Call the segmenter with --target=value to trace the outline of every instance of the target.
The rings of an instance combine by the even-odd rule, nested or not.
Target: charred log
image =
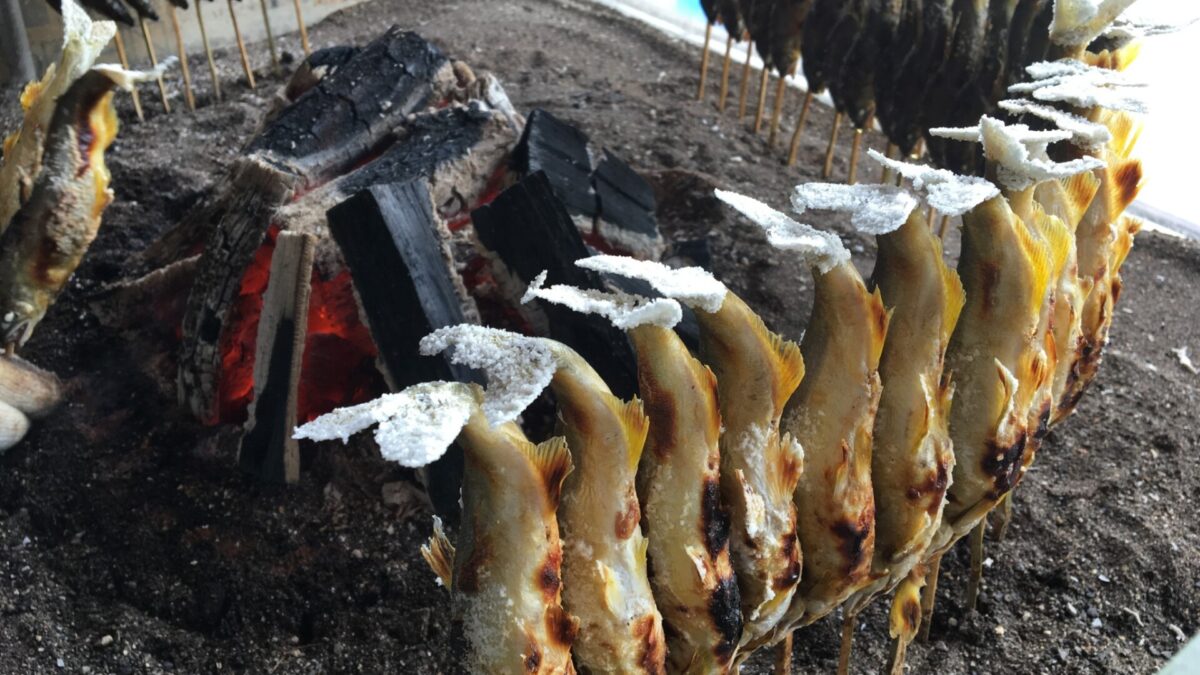
[[[523,135],[513,153],[513,167],[524,176],[540,171],[544,173],[554,190],[571,215],[582,217],[588,226],[598,213],[598,205],[591,186],[592,165],[588,148],[588,138],[582,131],[556,118],[545,110],[536,109],[529,114]]]
[[[652,187],[640,174],[606,148],[603,157],[590,178],[598,203],[597,233],[607,243],[622,251],[643,259],[658,259],[662,254],[665,244],[655,221],[656,201]]]

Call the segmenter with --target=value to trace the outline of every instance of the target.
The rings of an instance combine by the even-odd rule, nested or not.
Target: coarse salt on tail
[[[925,192],[927,203],[944,215],[959,216],[979,204],[999,194],[999,189],[990,182],[982,178],[961,175],[942,169],[890,159],[872,148],[867,154],[883,166],[912,181],[913,190]]]
[[[80,78],[87,72],[116,32],[116,25],[110,21],[92,22],[85,11],[72,0],[62,0],[61,10],[64,29],[62,52],[57,63],[51,65],[41,80],[28,84],[21,95],[21,105],[25,112],[21,128],[3,141],[3,160],[0,164],[0,232],[3,232],[22,204],[27,201],[35,181],[41,171],[43,150],[58,99]]]
[[[812,198],[825,190],[810,183],[797,187],[795,200],[807,208],[862,209],[882,200],[893,206],[871,232],[877,235],[878,253],[872,279],[891,315],[879,366],[882,391],[875,417],[871,472],[876,512],[876,536],[872,568],[879,581],[858,592],[847,604],[848,612],[857,613],[876,595],[905,583],[894,598],[889,629],[891,636],[905,646],[917,635],[920,613],[918,590],[926,574],[920,565],[939,526],[955,460],[948,429],[953,390],[950,373],[944,369],[945,352],[964,303],[964,291],[957,274],[944,262],[941,239],[935,235],[911,195],[906,199],[891,188],[881,195],[877,186],[835,186],[847,192],[859,191],[859,199],[846,199],[835,205]]]
[[[1111,140],[1111,134],[1106,126],[1091,121],[1081,116],[1057,109],[1053,106],[1022,99],[1011,99],[998,102],[999,107],[1009,113],[1015,115],[1028,114],[1052,123],[1060,129],[1071,133],[1070,142],[1085,151],[1090,151],[1099,148]]]
[[[865,234],[880,235],[894,231],[907,219],[908,215],[918,204],[917,199],[908,191],[895,186],[883,185],[853,185],[822,183],[809,183],[796,186],[792,196],[792,206],[800,216],[808,209],[841,211],[851,213],[851,224],[856,230]]]
[[[1135,0],[1055,0],[1050,28],[1050,38],[1053,43],[1066,47],[1073,47],[1082,50],[1097,37],[1106,31],[1109,27]]]
[[[1103,107],[1112,110],[1141,113],[1147,112],[1147,106],[1142,96],[1147,85],[1130,79],[1118,70],[1092,66],[1075,59],[1064,59],[1056,61],[1032,64],[1026,70],[1034,80],[1011,85],[1008,90],[1012,94],[1026,94],[1039,101],[1064,103],[1079,108]]]
[[[837,236],[826,236],[752,199],[717,190],[717,196],[768,231],[768,240],[798,253],[801,259],[815,267],[815,298],[813,312],[801,344],[807,374],[785,408],[781,427],[800,442],[805,451],[805,468],[796,492],[800,540],[804,556],[800,588],[773,638],[782,640],[792,628],[814,622],[875,580],[871,568],[875,536],[875,507],[870,473],[872,432],[881,389],[877,370],[889,320],[879,292],[870,293]]]
[[[468,672],[555,675],[572,672],[571,649],[579,624],[561,606],[560,563],[563,556],[556,515],[562,481],[573,469],[566,441],[560,436],[539,445],[532,444],[514,422],[493,425],[483,412],[484,392],[476,385],[436,382],[417,385],[367,404],[334,411],[296,429],[295,437],[319,440],[345,438],[378,422],[380,429],[375,433],[384,456],[410,463],[437,458],[456,439],[464,451],[463,514],[454,546],[436,522],[434,538],[421,551],[443,585],[450,590],[468,645],[462,664]]]
[[[622,294],[589,292],[563,285],[544,287],[535,282],[525,296],[562,304],[578,311],[599,313],[627,331],[637,353],[639,384],[649,422],[647,444],[639,466],[637,479],[651,571],[650,580],[666,628],[668,671],[686,673],[726,673],[732,668],[742,632],[739,591],[729,552],[729,517],[722,505],[719,479],[721,418],[717,403],[717,382],[711,371],[694,358],[672,328],[682,313],[676,300],[660,299],[661,312],[644,312],[648,299]]]
[[[789,605],[799,581],[802,561],[793,496],[804,463],[801,445],[778,428],[784,406],[803,377],[804,369],[798,346],[775,335],[745,303],[702,268],[673,269],[656,262],[604,255],[579,260],[576,264],[590,270],[645,280],[656,290],[693,308],[700,327],[700,358],[716,375],[723,431],[720,441],[720,477],[722,498],[731,515],[730,549],[738,579],[744,623],[740,659],[749,655],[751,649],[771,632]]]
[[[575,663],[583,672],[664,673],[666,649],[661,620],[649,585],[646,563],[647,540],[642,534],[635,478],[649,423],[638,399],[626,402],[615,397],[597,373],[574,351],[556,341],[466,324],[439,329],[422,341],[422,351],[428,354],[450,349],[454,360],[492,373],[497,365],[527,359],[531,353],[547,353],[553,358],[551,388],[556,396],[562,432],[571,450],[576,469],[564,480],[557,517],[564,541],[562,565],[563,607],[579,620],[579,633],[572,650]]]
[[[989,161],[997,182],[1008,191],[1023,191],[1040,182],[1065,178],[1104,166],[1104,162],[1098,158],[1085,156],[1063,162],[1055,162],[1048,157],[1047,148],[1050,143],[1072,139],[1072,132],[1064,130],[1035,131],[1022,124],[1008,124],[985,115],[981,119],[978,127],[962,129],[930,129],[931,135],[983,144],[985,156]]]

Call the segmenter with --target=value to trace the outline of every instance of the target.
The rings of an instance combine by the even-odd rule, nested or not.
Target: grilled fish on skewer
[[[909,131],[910,125],[905,126],[902,106],[908,105],[909,92],[900,88],[900,81],[906,74],[911,72],[909,63],[921,57],[923,50],[924,15],[922,0],[905,0],[891,39],[886,43],[888,47],[880,50],[875,68],[874,95],[876,102],[876,116],[885,134],[892,143],[900,146],[901,153],[905,156],[911,153],[919,135],[919,131]],[[908,147],[904,147],[899,141],[908,137]]]
[[[575,351],[555,341],[528,337],[496,329],[464,324],[437,330],[422,342],[422,352],[433,353],[453,346],[453,359],[469,367],[495,373],[504,359],[521,360],[525,351],[546,351],[553,357],[553,375],[549,385],[556,395],[562,432],[572,451],[575,469],[563,484],[558,519],[565,544],[562,559],[563,605],[579,621],[580,633],[573,646],[575,663],[587,673],[664,673],[665,640],[646,572],[646,540],[639,525],[640,511],[634,479],[649,424],[640,401],[623,402],[615,397],[600,377]],[[487,351],[475,348],[481,344],[492,345]]]
[[[800,576],[802,558],[798,538],[793,494],[802,468],[802,449],[792,438],[780,432],[779,422],[784,406],[803,377],[804,369],[798,346],[768,331],[760,318],[742,300],[700,268],[672,269],[658,263],[613,256],[597,256],[577,261],[580,266],[597,271],[642,279],[650,283],[656,290],[693,308],[700,326],[700,356],[717,377],[723,431],[720,442],[722,499],[731,512],[731,552],[738,579],[744,623],[742,644],[753,646],[771,631],[789,605]]]
[[[463,514],[455,546],[450,544],[437,523],[433,540],[421,550],[443,585],[449,589],[462,622],[468,646],[463,662],[468,672],[557,675],[574,672],[569,651],[579,625],[561,606],[560,562],[562,554],[555,514],[562,481],[573,469],[565,440],[559,436],[538,446],[527,440],[516,423],[506,421],[493,425],[486,410],[485,394],[477,386],[433,381],[361,405],[339,409],[296,429],[295,437],[317,440],[344,439],[378,422],[375,436],[384,457],[407,466],[420,466],[437,459],[454,440],[464,449]]]
[[[849,254],[835,236],[808,228],[755,200],[718,190],[718,196],[767,230],[768,240],[777,247],[798,250],[814,267],[816,294],[813,312],[801,346],[808,373],[785,410],[781,426],[801,443],[805,452],[805,469],[796,492],[800,539],[805,558],[799,590],[774,637],[782,638],[790,628],[810,623],[824,616],[872,581],[871,562],[874,545],[874,503],[870,473],[872,432],[880,391],[877,369],[889,318],[878,292],[870,293],[849,260]]]
[[[807,81],[809,91],[819,93],[826,88],[831,67],[836,65],[836,58],[830,50],[832,32],[840,17],[844,4],[841,0],[813,0],[812,8],[804,22],[801,43],[803,73]]]
[[[601,313],[628,332],[637,352],[639,385],[650,422],[648,439],[638,472],[638,488],[648,544],[652,587],[666,627],[669,671],[683,673],[726,673],[732,667],[742,632],[739,592],[729,553],[729,519],[720,501],[718,437],[722,428],[713,373],[689,354],[685,345],[671,329],[681,316],[678,304],[671,300],[652,301],[626,294],[585,291],[566,286],[543,287],[541,277],[530,286],[526,299],[536,298],[565,305],[579,311]]]

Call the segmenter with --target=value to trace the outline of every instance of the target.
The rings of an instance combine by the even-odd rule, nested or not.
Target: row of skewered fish
[[[782,79],[800,64],[810,96],[828,90],[838,114],[837,125],[844,115],[860,131],[877,121],[889,141],[905,156],[912,154],[923,139],[934,163],[957,172],[978,175],[984,163],[979,149],[930,135],[928,129],[972,123],[983,115],[995,115],[1009,87],[1025,79],[1028,65],[1067,56],[1077,56],[1053,38],[1067,34],[1067,26],[1086,24],[1082,34],[1096,50],[1119,44],[1122,37],[1105,38],[1100,33],[1132,0],[1109,1],[1095,14],[1066,25],[1054,14],[1077,16],[1086,13],[1087,2],[1056,0],[703,0],[701,4],[711,24],[722,23],[731,38],[748,36],[767,68],[775,70]]]

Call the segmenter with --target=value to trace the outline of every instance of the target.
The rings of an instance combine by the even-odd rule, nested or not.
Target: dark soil
[[[152,89],[143,88],[148,122],[135,123],[127,97],[121,97],[123,130],[109,157],[117,197],[92,252],[25,351],[26,358],[58,372],[69,385],[69,403],[0,461],[0,673],[216,673],[453,672],[449,602],[416,551],[431,529],[428,509],[408,474],[376,459],[366,445],[330,446],[310,451],[300,485],[287,489],[258,486],[237,474],[229,442],[234,430],[199,428],[144,375],[124,336],[100,326],[88,302],[104,285],[146,272],[136,255],[196,203],[251,132],[281,78],[264,72],[257,94],[238,84],[236,54],[223,53],[227,99],[213,106],[204,72],[197,72],[202,109],[162,116]],[[1016,497],[1015,519],[1006,542],[988,544],[984,595],[978,612],[967,614],[961,606],[967,556],[963,548],[946,557],[931,643],[909,649],[912,672],[1152,672],[1200,626],[1198,530],[1200,377],[1184,369],[1171,349],[1188,346],[1199,356],[1200,246],[1143,233],[1125,269],[1126,286],[1102,373],[1073,418],[1054,430]],[[813,114],[798,169],[784,169],[779,152],[706,102],[695,102],[698,51],[590,4],[558,0],[423,2],[375,1],[336,15],[311,30],[316,45],[367,41],[391,23],[413,28],[474,66],[497,72],[519,110],[541,106],[570,121],[656,179],[662,196],[661,223],[676,241],[708,239],[714,272],[762,313],[771,327],[794,339],[801,334],[811,302],[808,275],[765,246],[760,236],[714,203],[711,186],[731,187],[783,207],[791,185],[816,178],[833,117],[823,108]],[[832,671],[836,663],[839,618],[833,617],[797,635],[797,663],[806,671]],[[886,661],[887,639],[883,602],[863,614],[855,645],[854,671],[879,672]],[[873,264],[871,240],[847,234],[842,220],[809,219],[845,233],[864,272]],[[835,175],[845,176],[850,134],[843,133]],[[746,672],[765,672],[764,658]],[[863,160],[867,181],[878,174]],[[798,112],[794,92],[786,115]]]

